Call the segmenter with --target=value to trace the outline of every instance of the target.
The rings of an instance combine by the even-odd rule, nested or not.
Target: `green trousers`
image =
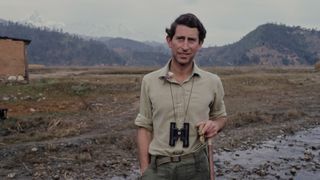
[[[194,156],[187,159],[184,159],[178,162],[170,162],[163,164],[157,166],[156,162],[156,158],[155,156],[151,156],[151,161],[148,168],[147,169],[143,174],[141,177],[142,180],[209,180],[210,178],[209,169],[209,165],[206,151],[205,150],[201,150],[200,152],[194,154]]]

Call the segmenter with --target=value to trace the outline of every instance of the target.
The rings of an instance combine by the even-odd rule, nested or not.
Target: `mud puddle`
[[[252,145],[245,150],[230,151],[226,149],[214,154],[216,177],[216,179],[261,179],[283,179],[306,180],[319,180],[320,174],[320,127],[309,129],[309,130],[298,132],[291,136],[278,136],[275,140],[263,142],[259,144]],[[133,167],[131,175],[125,178],[125,177],[114,176],[111,180],[132,180],[138,178],[138,172],[137,167]]]
[[[320,179],[320,126],[306,131],[302,131],[290,136],[279,136],[273,141],[267,141],[257,145],[252,146],[250,149],[240,151],[230,152],[224,151],[215,155],[216,175],[218,179],[275,179],[318,180]]]

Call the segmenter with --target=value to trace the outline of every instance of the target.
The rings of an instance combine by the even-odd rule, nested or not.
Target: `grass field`
[[[135,68],[113,67],[98,68],[88,67],[61,67],[43,68],[30,69],[30,83],[25,85],[11,84],[2,84],[0,90],[0,108],[8,108],[8,119],[0,121],[0,178],[12,177],[17,178],[33,178],[38,179],[45,178],[60,179],[109,178],[116,176],[129,176],[138,164],[136,155],[135,132],[136,128],[133,123],[138,112],[141,78],[147,73],[157,68]],[[225,93],[225,101],[228,113],[229,122],[225,130],[215,138],[215,149],[233,149],[248,146],[259,141],[271,139],[281,134],[291,134],[299,130],[319,125],[320,107],[320,74],[310,67],[290,68],[236,67],[218,68],[205,68],[220,76],[224,85]]]

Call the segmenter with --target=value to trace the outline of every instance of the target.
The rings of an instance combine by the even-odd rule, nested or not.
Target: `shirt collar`
[[[173,59],[170,59],[163,68],[160,69],[159,78],[164,79],[166,79],[170,78],[170,72],[169,70],[170,64],[172,60]],[[192,76],[197,76],[201,77],[200,69],[193,60],[193,67]]]

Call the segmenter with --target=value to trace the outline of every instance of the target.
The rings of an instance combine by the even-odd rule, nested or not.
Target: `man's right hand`
[[[142,176],[145,171],[147,170],[148,166],[143,166],[145,167],[140,167],[140,175]]]
[[[137,134],[137,139],[138,151],[140,166],[140,171],[141,175],[143,174],[148,167],[149,166],[150,158],[148,151],[149,151],[149,145],[152,139],[152,133],[145,128],[141,127],[139,127]]]

